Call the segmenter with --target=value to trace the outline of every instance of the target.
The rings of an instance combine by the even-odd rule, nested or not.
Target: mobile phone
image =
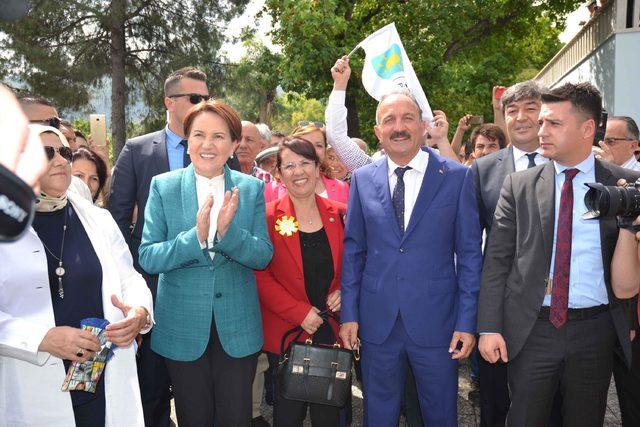
[[[601,111],[600,124],[595,134],[593,142],[593,146],[599,147],[599,142],[604,140],[605,137],[608,118],[608,114],[606,110],[602,109]]]
[[[496,100],[497,100],[501,99],[507,89],[507,87],[497,87],[495,90],[494,95]]]
[[[105,114],[90,114],[90,134],[93,144],[100,146],[105,146],[107,142],[106,123],[106,118]]]
[[[482,125],[484,123],[484,119],[482,115],[473,115],[475,116],[471,116],[468,121],[468,124],[472,126],[478,125]]]

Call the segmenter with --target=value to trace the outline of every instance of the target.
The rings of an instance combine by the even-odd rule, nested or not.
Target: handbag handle
[[[302,327],[299,325],[287,331],[283,336],[281,340],[280,352],[281,356],[285,351],[285,344],[288,337],[292,334],[298,332],[298,333],[293,339],[293,341],[297,341],[300,337],[304,331]],[[328,309],[317,313],[316,314],[324,320],[328,320],[328,318],[332,318],[334,320],[339,324],[339,320],[335,314]],[[314,336],[311,334],[311,338]],[[332,332],[333,335],[333,329]]]

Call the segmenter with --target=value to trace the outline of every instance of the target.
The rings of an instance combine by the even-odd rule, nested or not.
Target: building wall
[[[636,122],[640,124],[640,32],[623,32],[615,34],[607,40],[559,81],[551,86],[556,87],[566,82],[576,83],[586,81],[593,83],[602,92],[604,108],[612,115],[624,115],[632,117]]]

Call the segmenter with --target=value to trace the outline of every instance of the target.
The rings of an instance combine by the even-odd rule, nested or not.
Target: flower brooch
[[[293,216],[286,216],[286,215],[281,218],[277,220],[275,225],[275,229],[280,235],[290,237],[299,230],[299,224]]]

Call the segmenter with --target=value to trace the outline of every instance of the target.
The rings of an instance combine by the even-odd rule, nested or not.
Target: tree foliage
[[[203,68],[209,76],[212,87],[217,77],[222,75],[218,51],[224,40],[225,23],[242,11],[248,0],[41,0],[35,0],[33,9],[27,16],[12,24],[0,23],[0,52],[5,52],[0,71],[0,77],[18,79],[27,83],[32,92],[51,98],[61,108],[80,108],[88,102],[90,88],[100,85],[105,77],[111,81],[112,93],[112,128],[117,153],[124,143],[126,96],[141,96],[150,107],[149,122],[162,118],[165,110],[161,108],[162,83],[168,73],[183,66],[194,65]]]
[[[395,22],[408,55],[428,97],[432,108],[445,110],[452,124],[465,113],[481,114],[491,119],[491,88],[495,85],[510,85],[521,79],[532,77],[561,47],[557,37],[564,25],[563,17],[581,2],[576,0],[461,0],[453,2],[446,0],[401,0],[392,2],[377,0],[267,0],[265,9],[278,24],[273,31],[274,42],[282,46],[282,54],[288,60],[281,65],[282,86],[286,90],[299,91],[311,97],[322,98],[328,95],[332,84],[329,70],[338,57],[348,52],[368,35],[385,25]],[[364,56],[362,51],[352,56],[352,75],[347,96],[350,135],[357,136],[360,132],[360,122],[367,131],[364,136],[372,143],[375,101],[365,93],[360,82]]]

